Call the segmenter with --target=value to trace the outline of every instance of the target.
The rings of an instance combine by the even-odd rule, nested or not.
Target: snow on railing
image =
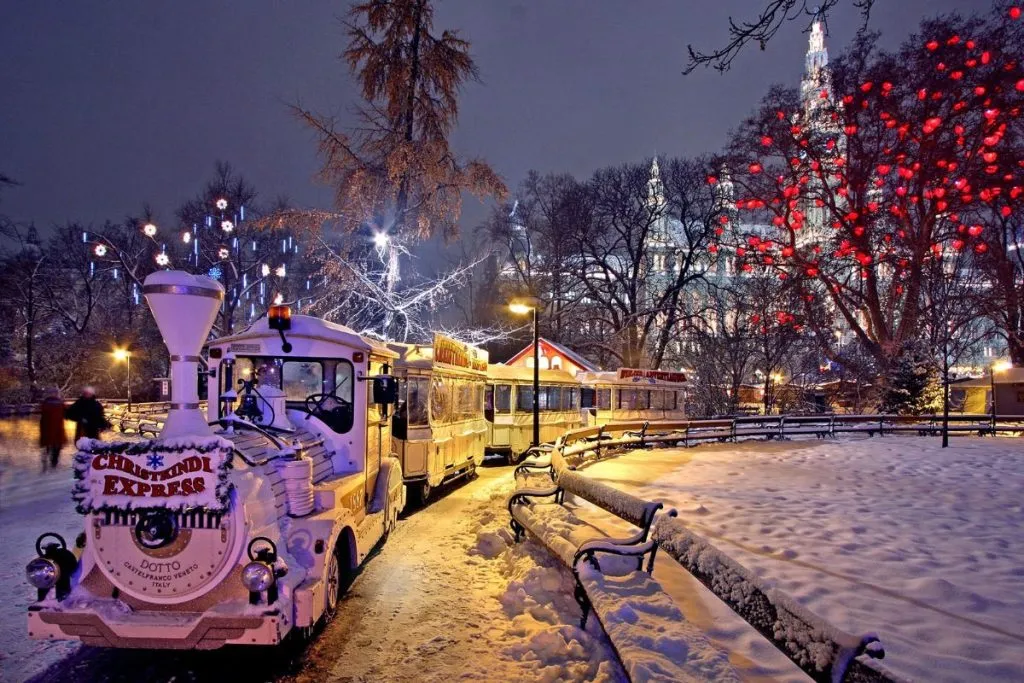
[[[655,523],[653,539],[663,551],[672,557],[736,613],[766,638],[814,680],[827,681],[887,682],[897,680],[891,673],[857,658],[862,654],[874,659],[883,659],[885,652],[876,634],[856,636],[839,629],[805,608],[783,592],[766,587],[757,576],[689,529],[678,518],[663,516]]]
[[[658,445],[686,446],[707,441],[734,441],[738,439],[763,437],[783,439],[798,436],[832,437],[844,433],[880,434],[915,433],[919,435],[940,435],[943,431],[943,417],[939,415],[914,416],[885,414],[846,415],[823,414],[794,416],[757,416],[657,422],[625,422],[573,430],[565,433],[556,443],[555,451],[572,468],[585,461],[600,457],[605,450]],[[980,435],[991,435],[999,432],[1024,431],[1024,416],[1001,415],[994,418],[986,414],[949,415],[948,428],[949,433],[976,433]]]

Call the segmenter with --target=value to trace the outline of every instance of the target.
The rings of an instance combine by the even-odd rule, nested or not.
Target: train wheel
[[[417,491],[419,505],[426,505],[432,493],[432,488],[429,482],[424,481]]]
[[[340,600],[342,587],[341,566],[339,555],[340,546],[331,555],[325,576],[325,605],[324,616],[326,621],[332,619],[336,613]]]

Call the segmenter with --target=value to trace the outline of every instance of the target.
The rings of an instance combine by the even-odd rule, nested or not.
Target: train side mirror
[[[398,384],[397,379],[393,376],[386,375],[373,377],[373,402],[379,405],[391,405],[398,403]]]

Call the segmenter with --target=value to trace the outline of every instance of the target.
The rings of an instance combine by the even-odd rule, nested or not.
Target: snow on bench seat
[[[594,612],[615,648],[622,664],[631,681],[739,681],[738,677],[729,662],[726,653],[714,647],[700,630],[689,624],[675,603],[653,576],[643,571],[632,571],[620,576],[607,575],[583,562],[578,573],[579,583],[586,592]]]

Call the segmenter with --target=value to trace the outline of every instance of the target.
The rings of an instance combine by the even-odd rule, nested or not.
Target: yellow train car
[[[442,484],[463,476],[472,476],[483,458],[488,436],[488,425],[484,418],[484,400],[487,360],[486,352],[436,333],[433,345],[389,344],[390,348],[399,354],[394,371],[398,379],[399,402],[392,424],[392,447],[402,465],[403,478],[411,498],[422,504],[428,500],[433,490]]]
[[[617,371],[583,372],[576,375],[582,386],[582,409],[585,426],[601,426],[611,422],[644,421],[652,423],[686,419],[686,378],[685,373],[642,369],[621,368]]]
[[[515,367],[499,364],[488,365],[484,413],[488,431],[487,453],[504,455],[511,462],[517,462],[531,446],[533,434],[533,368]],[[541,443],[553,441],[567,431],[581,426],[581,386],[578,380],[563,370],[541,369],[540,374],[539,411]]]

